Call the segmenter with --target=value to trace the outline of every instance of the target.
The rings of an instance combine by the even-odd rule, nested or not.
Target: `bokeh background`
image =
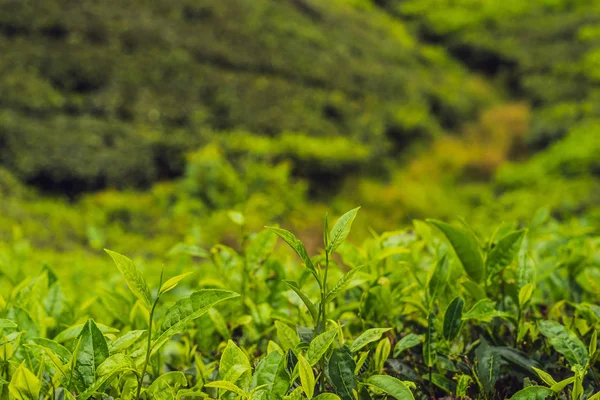
[[[82,0],[0,0],[0,270],[7,275],[48,264],[82,279],[110,266],[101,249],[107,247],[139,259],[159,260],[178,242],[207,248],[220,242],[236,246],[240,228],[237,211],[244,216],[243,229],[249,233],[276,222],[294,231],[311,246],[319,246],[323,214],[335,215],[361,204],[353,238],[406,226],[414,218],[435,217],[449,220],[460,216],[483,232],[505,220],[527,221],[552,214],[557,220],[598,229],[600,219],[600,0],[156,0],[152,1]]]

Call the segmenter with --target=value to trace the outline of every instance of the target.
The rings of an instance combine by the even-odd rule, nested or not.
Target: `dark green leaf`
[[[502,358],[506,361],[510,363],[523,369],[524,371],[529,372],[535,367],[539,367],[540,366],[538,362],[532,359],[526,354],[516,349],[508,347],[499,346],[494,348]]]
[[[96,377],[96,371],[99,365],[103,363],[109,356],[108,346],[103,334],[91,318],[84,326],[79,336],[80,342],[76,357],[75,370],[82,385],[82,388],[88,388],[94,384]]]
[[[481,344],[478,347],[475,353],[476,361],[476,371],[480,381],[484,389],[487,393],[493,393],[495,389],[495,385],[499,376],[501,362],[501,358],[497,351],[492,347],[491,347],[483,340]]]
[[[562,325],[553,321],[540,321],[539,325],[540,331],[547,339],[549,343],[553,346],[555,350],[562,354],[571,366],[579,365],[581,366],[585,366],[589,358],[587,348],[574,332],[568,330]]]
[[[456,227],[437,220],[429,219],[427,221],[437,227],[443,233],[450,243],[469,277],[477,282],[481,282],[485,275],[485,267],[479,245],[473,234],[465,229]]]
[[[326,370],[326,374],[328,381],[334,389],[336,394],[343,400],[354,400],[353,390],[357,390],[357,384],[354,372],[356,364],[349,349],[345,346],[340,348],[334,349],[332,354],[327,363]]]
[[[444,318],[443,330],[443,334],[444,338],[451,341],[455,339],[458,335],[462,326],[462,312],[464,305],[464,300],[459,297],[455,297],[451,302],[446,310]]]

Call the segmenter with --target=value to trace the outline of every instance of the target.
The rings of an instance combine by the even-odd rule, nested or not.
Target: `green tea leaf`
[[[446,255],[443,255],[438,261],[434,271],[428,284],[429,295],[433,301],[442,293],[447,283],[449,278],[450,270],[448,260]]]
[[[329,236],[329,246],[327,250],[330,254],[333,253],[346,238],[350,232],[352,224],[355,218],[360,207],[358,207],[349,211],[343,215],[338,219],[333,227]]]
[[[208,382],[205,386],[205,387],[214,388],[218,388],[223,390],[230,391],[237,394],[238,396],[245,397],[245,392],[236,385],[230,382],[226,381],[214,381],[209,383]]]
[[[306,251],[304,244],[298,239],[290,232],[286,230],[274,227],[265,227],[274,233],[286,242],[300,257],[305,264],[306,267],[315,278],[319,281],[318,275],[316,270]]]
[[[298,354],[298,362],[299,374],[302,387],[305,394],[309,400],[313,398],[314,394],[315,380],[314,373],[310,364],[302,354]]]
[[[84,326],[79,336],[80,342],[76,357],[75,370],[84,389],[94,384],[96,376],[96,370],[109,356],[108,346],[103,334],[96,325],[94,321],[90,319]]]
[[[380,372],[383,370],[385,362],[388,358],[390,354],[391,350],[391,344],[388,338],[384,338],[379,342],[374,355],[374,367],[376,371]]]
[[[145,330],[134,330],[129,332],[116,339],[109,344],[109,353],[112,354],[120,352],[127,349],[140,339],[147,331]]]
[[[326,374],[328,381],[334,389],[336,394],[343,400],[354,400],[354,396],[353,391],[357,390],[357,384],[354,372],[356,365],[351,353],[349,349],[345,346],[340,348],[334,349],[332,354],[326,365]]]
[[[551,386],[557,383],[551,375],[544,371],[540,369],[534,367],[532,368],[536,373],[542,380],[545,383],[549,386]]]
[[[476,282],[481,282],[485,275],[485,266],[478,242],[472,233],[462,228],[459,228],[434,219],[429,219],[426,221],[435,226],[443,233],[450,243],[469,277]]]
[[[524,238],[527,231],[525,230],[520,230],[509,233],[498,241],[488,254],[486,261],[486,264],[488,279],[499,273],[505,268],[513,263],[515,258],[519,252]]]
[[[236,384],[240,379],[240,387],[244,389],[244,383],[250,383],[248,379],[243,379],[242,376],[246,374],[246,378],[250,378],[250,375],[245,373],[251,370],[251,364],[246,355],[233,341],[229,340],[227,345],[224,350],[219,363],[219,372],[222,379]],[[237,369],[241,372],[233,374],[231,372],[237,367],[242,367]]]
[[[565,387],[569,385],[575,381],[575,376],[571,376],[573,377],[567,378],[552,385],[550,389],[555,393],[560,393],[563,391]]]
[[[147,308],[150,308],[152,303],[152,297],[147,284],[142,274],[134,264],[132,260],[120,254],[110,250],[104,249],[111,257],[124,278],[128,286],[135,296],[141,300]]]
[[[338,328],[336,327],[317,336],[310,342],[309,347],[306,354],[306,357],[311,366],[315,365],[321,358],[325,354],[332,344],[338,332]]]
[[[519,306],[522,310],[527,303],[528,303],[531,298],[532,297],[534,288],[532,283],[528,283],[520,289],[518,296],[518,298]]]
[[[275,321],[275,326],[277,333],[277,337],[284,351],[293,350],[300,342],[298,335],[295,330],[291,328],[286,324],[279,321]]]
[[[562,325],[553,321],[540,321],[539,324],[540,332],[545,336],[549,343],[553,348],[564,356],[568,363],[572,366],[579,365],[584,367],[587,363],[589,358],[587,348],[574,332],[568,330]]]
[[[290,376],[286,368],[286,358],[276,351],[270,353],[259,362],[254,373],[252,381],[252,388],[266,385],[266,388],[269,393],[275,396],[282,396],[287,393],[290,385]]]
[[[495,309],[495,303],[491,300],[486,298],[479,301],[467,312],[462,316],[462,320],[465,321],[470,319],[474,319],[480,321],[489,322],[497,315],[497,311]]]
[[[414,400],[414,396],[410,390],[403,382],[396,378],[390,376],[384,375],[372,375],[365,383],[373,387],[398,400]]]
[[[356,363],[355,372],[354,370],[356,376],[361,375],[361,370],[365,364],[370,353],[370,351],[366,351],[361,353],[360,352],[360,356]]]
[[[181,281],[187,277],[193,274],[193,272],[189,272],[187,273],[181,274],[171,278],[164,283],[159,290],[159,294],[162,294],[167,292],[175,288],[179,283]]]
[[[554,394],[552,390],[546,387],[540,386],[530,386],[523,389],[518,392],[511,397],[510,400],[543,400],[550,396]]]
[[[354,353],[361,349],[368,344],[376,341],[380,339],[383,334],[391,330],[391,328],[373,328],[367,330],[361,334],[358,338],[356,338],[350,347],[350,351]]]
[[[462,317],[462,312],[464,305],[464,300],[459,297],[455,297],[451,302],[446,310],[444,318],[443,331],[443,335],[445,339],[451,341],[455,339],[458,335],[463,324]]]
[[[187,324],[203,315],[213,306],[223,301],[234,298],[240,295],[230,291],[215,289],[204,289],[193,293],[188,297],[179,300],[165,312],[162,323],[160,326],[158,338],[152,343],[153,353],[158,349],[158,345],[164,343],[167,339],[183,330]]]
[[[397,357],[404,351],[408,349],[418,345],[421,341],[421,337],[413,333],[409,333],[397,342],[392,356]]]
[[[314,322],[318,321],[318,311],[315,305],[310,299],[300,288],[296,282],[292,281],[284,280],[283,282],[293,290],[301,299],[308,309]]]
[[[40,381],[36,375],[24,366],[25,365],[21,363],[14,373],[8,386],[9,391],[12,399],[19,400],[39,400],[39,395],[42,385]]]

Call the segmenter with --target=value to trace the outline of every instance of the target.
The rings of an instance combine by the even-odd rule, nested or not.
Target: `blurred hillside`
[[[393,229],[413,218],[462,216],[485,231],[492,220],[524,220],[546,215],[600,227],[600,0],[505,0],[227,0],[130,2],[49,0],[41,1],[5,0],[0,3],[0,239],[9,245],[0,250],[0,266],[19,259],[20,250],[34,246],[40,262],[65,261],[56,250],[89,264],[104,246],[128,253],[162,255],[178,242],[208,246],[221,241],[235,245],[240,233],[239,217],[232,218],[231,209],[243,213],[243,232],[259,230],[267,223],[282,222],[309,235],[327,209],[338,212],[362,203],[367,218],[357,222],[358,231]]]
[[[264,0],[230,0],[129,2],[48,0],[40,2],[9,0],[0,2],[0,155],[1,163],[26,182],[48,190],[73,193],[110,186],[145,186],[159,179],[180,175],[184,168],[183,153],[214,140],[223,132],[242,131],[274,139],[289,131],[317,138],[342,138],[368,148],[371,157],[393,157],[417,139],[429,138],[475,117],[481,109],[499,97],[494,89],[447,54],[443,47],[424,44],[416,39],[404,23],[375,7],[356,7],[346,1]],[[323,163],[301,172],[316,179],[330,168]],[[365,158],[349,159],[341,166],[352,167],[364,164]],[[289,154],[295,160],[302,156]]]

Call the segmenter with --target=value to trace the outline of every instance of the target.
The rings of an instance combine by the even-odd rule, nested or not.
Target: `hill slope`
[[[109,186],[146,185],[158,179],[179,175],[183,170],[183,153],[212,140],[223,131],[240,130],[273,137],[289,131],[316,137],[342,136],[352,142],[373,146],[374,155],[395,154],[414,139],[434,135],[444,128],[453,128],[474,116],[497,96],[486,84],[450,58],[442,48],[420,44],[406,29],[404,24],[375,7],[358,8],[343,1],[324,2],[301,0],[229,0],[136,2],[49,0],[35,3],[9,0],[0,5],[0,163],[26,182],[48,189],[72,193]]]

